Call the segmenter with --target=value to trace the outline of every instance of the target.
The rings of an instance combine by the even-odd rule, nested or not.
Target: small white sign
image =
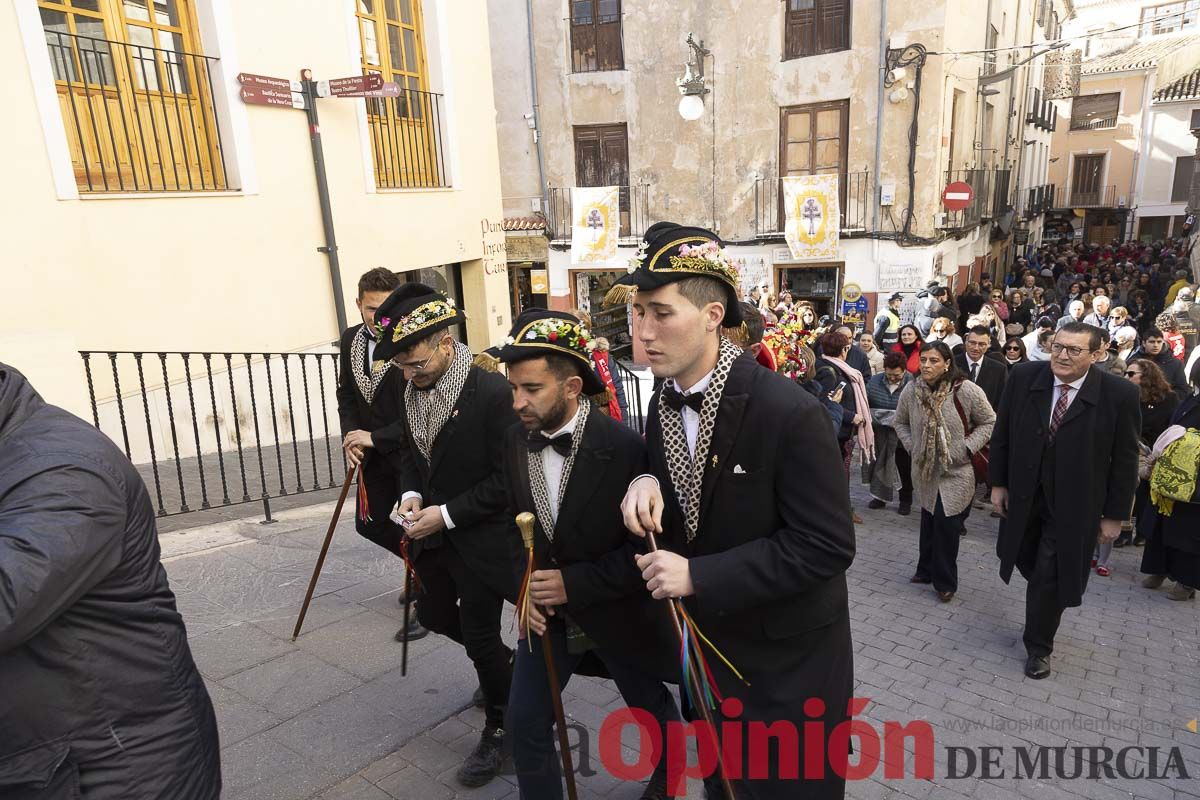
[[[327,98],[331,96],[330,86],[328,80],[316,81],[316,95],[321,98]]]
[[[301,93],[293,90],[291,94],[293,108],[300,109],[305,109],[306,107],[305,96]]]
[[[299,80],[293,79],[289,79],[290,88],[292,92],[303,92],[303,83]]]
[[[877,292],[886,293],[920,288],[924,285],[925,277],[924,271],[920,265],[911,263],[878,263]]]

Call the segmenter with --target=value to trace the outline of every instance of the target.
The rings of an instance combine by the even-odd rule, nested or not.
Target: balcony
[[[868,229],[871,194],[870,173],[864,172],[846,173],[839,176],[840,212],[840,231],[843,236],[866,233]],[[759,238],[778,238],[784,235],[785,222],[782,179],[775,177],[756,178],[754,191],[755,211],[755,236]]]
[[[229,186],[214,99],[213,67],[215,58],[183,52],[48,30],[44,33],[78,189],[82,193],[201,191],[225,191]]]
[[[1091,189],[1084,189],[1061,187],[1055,191],[1054,208],[1117,208],[1117,197],[1115,184]]]
[[[440,188],[450,186],[445,154],[443,112],[444,97],[440,94],[403,88],[396,98],[365,98],[367,117],[371,138],[373,165],[377,188],[384,189]]]
[[[1012,209],[1011,190],[1011,169],[982,168],[976,169],[949,171],[945,173],[945,185],[956,182],[962,182],[968,184],[974,192],[974,199],[965,209],[958,211],[945,211],[945,222],[938,227],[949,230],[965,230],[976,226],[985,220],[989,220],[1000,217]]]
[[[1048,97],[1043,96],[1040,89],[1034,88],[1027,102],[1026,124],[1030,125],[1048,132],[1056,131],[1057,123],[1057,109]]]
[[[649,184],[620,186],[620,196],[619,203],[621,226],[619,235],[621,239],[639,239],[648,227],[649,213]],[[559,242],[569,242],[572,237],[572,223],[573,217],[572,206],[571,187],[550,187],[548,191],[548,207],[547,231],[552,241]]]

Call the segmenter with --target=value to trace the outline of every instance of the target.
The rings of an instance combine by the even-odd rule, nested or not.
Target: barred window
[[[785,60],[810,56],[848,49],[850,37],[850,8],[847,0],[785,0],[787,4],[785,14]]]

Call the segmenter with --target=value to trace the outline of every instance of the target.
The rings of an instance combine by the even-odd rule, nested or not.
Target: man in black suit
[[[1120,534],[1121,522],[1129,517],[1136,489],[1141,411],[1137,387],[1127,380],[1092,367],[1100,352],[1099,329],[1073,321],[1055,333],[1050,362],[1031,362],[1013,367],[1002,397],[991,442],[989,474],[993,507],[1002,517],[997,545],[1002,580],[1009,582],[1014,565],[1028,581],[1024,641],[1027,652],[1025,675],[1038,680],[1050,674],[1049,659],[1064,609],[1081,605],[1096,541],[1111,542]]]
[[[509,386],[503,377],[475,366],[469,348],[455,340],[447,328],[463,322],[463,314],[429,286],[411,282],[396,289],[376,313],[381,333],[375,356],[391,359],[408,380],[400,410],[407,442],[401,450],[400,508],[412,544],[411,555],[422,590],[418,615],[423,626],[463,644],[476,669],[485,700],[485,726],[480,743],[458,771],[458,781],[469,788],[484,785],[499,773],[504,735],[504,712],[510,691],[511,652],[501,640],[500,621],[504,599],[516,599],[515,559],[520,545],[512,518],[508,515],[503,476],[503,442],[505,431],[515,422]]]
[[[751,779],[747,754],[727,740],[738,796],[758,798],[842,798],[847,752],[829,753],[829,734],[847,715],[853,684],[853,664],[845,572],[854,558],[854,532],[841,456],[825,411],[816,399],[780,374],[763,368],[721,336],[720,329],[741,323],[736,298],[737,277],[715,235],[702,229],[660,222],[646,232],[639,268],[616,282],[627,289],[610,292],[610,303],[632,288],[637,330],[655,375],[666,379],[652,401],[647,427],[649,474],[632,482],[622,504],[626,527],[638,534],[659,533],[661,550],[637,558],[652,596],[680,598],[699,629],[744,677],[744,681],[710,651],[708,661],[721,695],[741,701],[737,722],[779,722],[800,731],[809,717],[823,725],[822,753],[807,752],[804,739],[762,759],[768,777]],[[725,796],[719,781],[705,780],[709,799]],[[799,764],[811,763],[812,769],[791,773],[799,746]],[[717,727],[721,727],[727,705],[713,711]]]
[[[400,283],[395,273],[384,268],[375,268],[362,275],[358,281],[356,304],[363,322],[346,329],[340,340],[339,379],[336,395],[345,456],[352,469],[362,464],[361,480],[366,488],[367,508],[362,508],[356,495],[356,532],[399,557],[402,531],[389,517],[398,500],[399,450],[405,443],[400,408],[403,382],[399,370],[394,369],[389,361],[375,358],[377,339],[374,313]],[[407,639],[411,641],[424,637],[427,632],[414,615],[410,622]],[[396,634],[396,641],[403,640],[404,630]],[[400,597],[401,602],[411,602],[412,598]]]
[[[967,333],[963,351],[955,356],[955,363],[971,381],[977,384],[984,392],[994,411],[998,407],[1003,391],[1008,371],[1005,365],[995,359],[986,357],[992,342],[990,331],[987,327],[980,325],[970,329]]]
[[[846,358],[846,364],[858,370],[862,375],[865,382],[872,376],[872,370],[868,356],[855,342],[856,338],[851,326],[843,324],[837,327],[836,331],[843,334],[851,343],[850,350]]]
[[[521,422],[507,433],[505,471],[510,513],[529,512],[535,514],[535,564],[529,589],[530,646],[517,647],[508,721],[520,794],[527,800],[561,800],[562,786],[552,734],[553,713],[540,637],[549,636],[561,685],[574,673],[611,675],[628,706],[648,711],[659,721],[659,736],[666,736],[666,722],[679,719],[678,707],[660,678],[678,678],[666,607],[646,594],[633,556],[645,550],[623,525],[619,506],[629,482],[646,469],[644,440],[636,432],[593,407],[585,396],[603,393],[604,386],[590,366],[591,332],[569,313],[532,309],[518,318],[498,359],[507,364],[514,408]],[[642,795],[643,800],[667,798],[664,763]]]

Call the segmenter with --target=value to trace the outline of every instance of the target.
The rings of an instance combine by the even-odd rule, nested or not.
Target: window
[[[849,49],[850,27],[850,3],[846,0],[785,0],[787,4],[785,12],[785,60]]]
[[[1099,205],[1102,198],[1102,182],[1105,156],[1101,155],[1081,155],[1075,157],[1071,189],[1070,206],[1089,206]]]
[[[998,31],[995,26],[989,25],[987,34],[985,40],[985,52],[983,56],[983,75],[991,75],[996,72],[997,54],[995,50],[998,44]]]
[[[950,124],[950,132],[947,151],[948,155],[947,172],[953,172],[958,142],[958,134],[960,123],[960,109],[964,94],[961,90],[954,90],[951,109]]]
[[[203,57],[189,0],[41,0],[39,9],[77,184],[80,192],[205,191],[229,189],[213,97],[213,58]]]
[[[1190,130],[1195,130],[1200,129],[1200,109],[1193,109],[1190,113],[1190,121],[1189,126]]]
[[[572,68],[574,72],[585,72],[619,70],[624,69],[621,0],[570,0],[571,15],[570,24],[572,55]]]
[[[1198,15],[1200,11],[1200,0],[1183,0],[1179,2],[1169,3],[1142,8],[1140,16],[1141,26],[1138,34],[1143,37],[1171,33],[1196,27]]]
[[[619,205],[621,220],[620,236],[630,236],[630,198],[627,125],[623,123],[614,125],[580,126],[574,127],[574,139],[576,170],[576,186],[620,186]]]
[[[1187,202],[1189,199],[1195,158],[1193,154],[1176,158],[1171,196],[1171,202]]]
[[[426,188],[448,186],[442,139],[443,96],[429,91],[423,25],[419,0],[357,0],[356,7],[364,74],[380,74],[386,82],[396,83],[400,91],[397,97],[366,98],[366,105],[376,183],[379,188]]]
[[[798,175],[835,174],[839,176],[839,192],[843,216],[846,212],[849,178],[846,171],[849,100],[825,103],[781,109],[781,134],[780,173],[782,177]],[[778,205],[780,217],[778,230],[783,230],[783,217],[785,204],[781,200]]]
[[[1074,97],[1072,103],[1070,131],[1114,128],[1116,125],[1121,93],[1106,93],[1100,94]]]

